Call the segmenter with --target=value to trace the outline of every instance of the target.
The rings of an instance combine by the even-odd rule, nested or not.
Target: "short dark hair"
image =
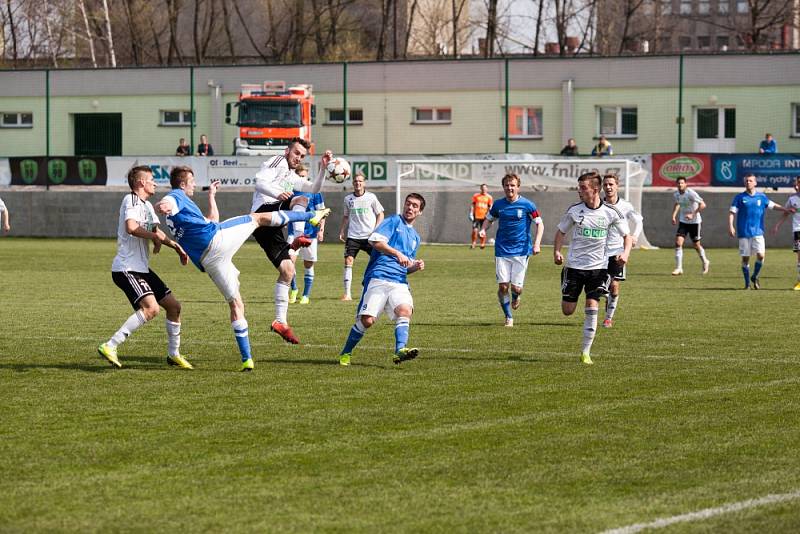
[[[424,209],[426,204],[425,200],[423,196],[417,193],[410,193],[406,196],[405,200],[407,201],[410,198],[416,199],[420,201],[420,211],[421,213]]]
[[[289,141],[288,148],[290,148],[295,144],[299,144],[305,148],[306,150],[310,150],[311,146],[310,142],[300,137],[294,137]]]
[[[132,191],[135,186],[137,181],[141,178],[143,178],[143,174],[153,174],[152,170],[149,166],[143,165],[133,166],[128,172],[127,175],[127,181],[129,186]]]
[[[507,173],[502,179],[500,184],[505,185],[506,181],[511,180],[516,180],[518,186],[521,186],[521,181],[520,177],[516,174],[512,173]]]
[[[686,177],[682,176],[680,176],[676,178],[676,182],[684,181],[685,182],[687,181]]]
[[[170,175],[170,184],[173,189],[179,189],[182,185],[188,181],[189,174],[193,174],[191,167],[187,166],[176,166],[171,170]]]
[[[602,182],[599,173],[595,171],[592,171],[581,174],[578,179],[578,183],[586,181],[590,181],[594,182],[595,187],[600,188]]]

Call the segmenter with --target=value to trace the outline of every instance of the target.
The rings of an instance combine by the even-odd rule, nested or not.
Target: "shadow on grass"
[[[505,327],[501,321],[494,321],[492,322],[460,322],[456,323],[436,322],[414,322],[413,326],[446,327],[468,327],[472,326],[489,327]],[[514,320],[514,327],[527,326],[543,326],[566,327],[574,328],[575,327],[574,323],[558,322],[519,321],[516,317]]]
[[[338,359],[323,360],[315,359],[297,359],[275,358],[269,358],[271,359],[257,360],[257,364],[265,365],[270,364],[290,364],[313,365],[327,366],[344,367],[339,365]],[[382,365],[358,361],[351,363],[351,367],[363,367],[386,368],[388,367],[386,365]]]
[[[17,372],[27,372],[32,370],[45,369],[68,370],[77,370],[87,372],[99,373],[115,370],[109,366],[103,365],[101,361],[95,364],[83,363],[77,363],[31,364],[22,363],[16,364],[0,364],[0,369],[8,369]]]

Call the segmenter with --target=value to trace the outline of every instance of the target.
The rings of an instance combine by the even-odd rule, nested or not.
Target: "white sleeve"
[[[373,212],[376,216],[384,212],[384,209],[382,205],[378,199],[377,196],[373,195]]]
[[[692,191],[692,200],[699,203],[704,203],[704,202],[701,196],[693,190]]]
[[[6,209],[6,207],[1,198],[0,200],[0,212],[5,211]]]
[[[776,209],[779,205],[773,201],[769,199],[768,204],[768,209]]]
[[[321,191],[325,175],[325,170],[321,169],[318,173],[313,182],[307,180],[307,179],[294,175],[297,180],[293,182],[294,190],[309,193],[317,193]]]
[[[160,202],[168,205],[169,209],[169,215],[174,215],[179,212],[176,200],[170,195],[164,197]]]
[[[287,169],[276,167],[267,167],[263,166],[255,176],[255,190],[259,193],[275,199],[285,191],[280,182],[279,178],[283,172],[292,172]]]
[[[612,224],[618,229],[623,236],[631,235],[631,231],[627,221],[625,217],[619,216]]]
[[[368,241],[371,242],[383,242],[388,243],[389,239],[387,236],[376,231],[369,236]]]
[[[573,227],[575,222],[572,217],[568,210],[561,218],[557,226],[562,233],[567,234],[572,227]]]
[[[636,239],[641,235],[643,228],[643,217],[639,213],[635,211],[631,211],[628,215],[628,220],[631,232],[632,237]]]

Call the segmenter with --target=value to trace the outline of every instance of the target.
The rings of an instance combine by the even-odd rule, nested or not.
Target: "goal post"
[[[638,162],[621,158],[583,159],[431,159],[397,159],[396,164],[397,179],[395,185],[396,206],[399,214],[402,207],[402,190],[412,184],[430,190],[440,190],[477,189],[481,183],[495,183],[498,177],[510,173],[517,174],[525,184],[533,184],[535,188],[576,188],[578,176],[584,173],[594,171],[604,174],[614,174],[619,177],[622,197],[631,202],[638,213],[642,213],[642,192],[647,175],[646,169]],[[653,247],[642,230],[637,247],[645,249]]]

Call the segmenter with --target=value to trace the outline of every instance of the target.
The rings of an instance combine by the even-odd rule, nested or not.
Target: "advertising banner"
[[[206,157],[158,157],[138,156],[140,157],[107,157],[108,179],[107,186],[128,186],[127,179],[127,173],[133,166],[144,165],[150,167],[157,185],[169,187],[169,174],[173,167],[181,165],[192,167],[199,188],[208,184],[206,168]]]
[[[11,177],[11,185],[36,185],[40,186],[55,185],[102,186],[107,185],[107,176],[106,157],[11,157],[9,162]]]
[[[758,186],[769,187],[791,187],[795,183],[795,179],[800,176],[800,154],[774,154],[768,155],[750,154],[746,155],[730,154],[714,154],[712,158],[714,170],[713,185],[724,186],[736,186],[743,187],[745,176],[752,173],[756,176]]]
[[[685,177],[690,187],[703,186],[709,186],[712,181],[712,171],[711,158],[709,154],[667,153],[665,154],[652,154],[652,185],[659,186],[673,187],[677,178],[681,176]]]

